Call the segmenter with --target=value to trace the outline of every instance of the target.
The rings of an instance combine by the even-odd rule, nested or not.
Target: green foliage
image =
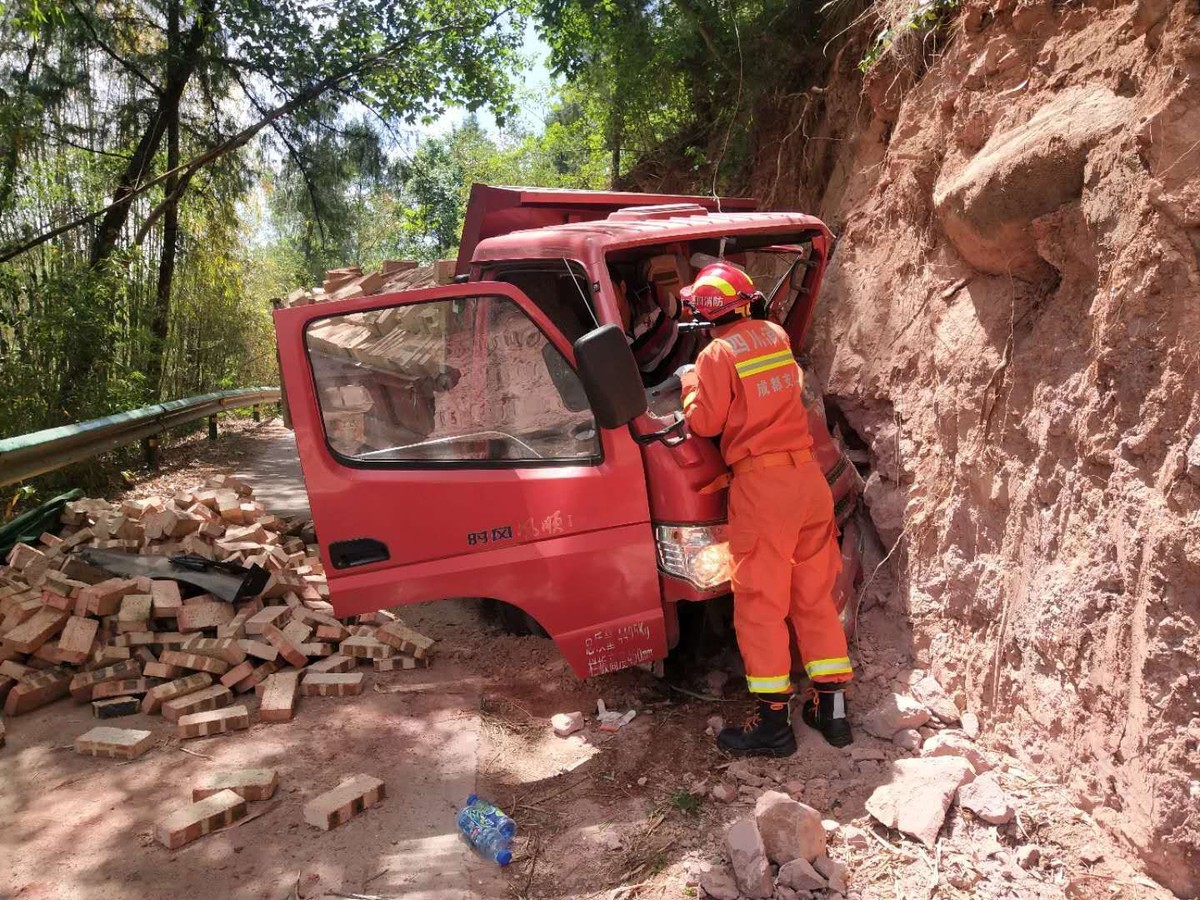
[[[672,808],[686,815],[693,816],[697,815],[703,803],[702,797],[682,788],[673,793],[668,802]]]
[[[864,74],[870,71],[879,61],[895,50],[899,42],[907,36],[929,32],[943,23],[949,13],[961,5],[961,0],[927,0],[918,4],[900,9],[899,14],[893,21],[885,21],[884,26],[877,35],[859,64],[859,68]],[[834,5],[830,3],[826,7]]]

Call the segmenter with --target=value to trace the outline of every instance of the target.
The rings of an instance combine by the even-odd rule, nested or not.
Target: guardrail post
[[[218,436],[217,425],[217,414],[213,414],[208,417],[208,439],[212,441],[216,441]]]
[[[148,468],[153,469],[157,469],[161,458],[161,453],[157,435],[153,435],[142,439],[142,444],[145,461]]]
[[[252,414],[252,421],[256,423],[261,422],[260,406],[257,404],[253,405],[251,410]]]

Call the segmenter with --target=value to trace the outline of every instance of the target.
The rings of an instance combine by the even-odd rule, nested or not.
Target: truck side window
[[[601,450],[596,426],[575,372],[521,308],[506,297],[486,296],[432,301],[316,320],[307,327],[306,339],[328,443],[335,453],[347,460],[368,463],[519,463],[600,461]]]

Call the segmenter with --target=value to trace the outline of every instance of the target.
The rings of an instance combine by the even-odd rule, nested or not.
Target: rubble
[[[918,728],[930,720],[931,714],[925,707],[915,700],[902,694],[892,693],[887,696],[864,716],[863,727],[869,734],[884,740],[891,740],[896,733],[902,730]]]
[[[969,761],[961,757],[944,756],[927,758],[897,760],[892,765],[890,782],[875,789],[865,803],[868,813],[887,827],[897,829],[921,841],[928,847],[933,847],[953,798],[960,787],[974,778],[974,771]]]
[[[303,691],[308,696],[348,696],[361,692],[362,676],[353,669],[380,657],[428,666],[435,644],[386,611],[345,621],[334,618],[318,548],[299,537],[300,525],[271,516],[240,481],[226,475],[172,496],[114,503],[93,498],[68,502],[61,513],[62,535],[43,534],[37,545],[15,544],[0,571],[0,695],[6,716],[17,717],[69,695],[78,703],[92,702],[94,715],[106,719],[140,710],[174,723],[181,737],[194,737],[248,727],[253,708],[234,703],[273,678],[274,690],[264,692],[258,715],[264,721],[287,721],[295,711],[301,678],[316,672]],[[269,576],[260,595],[232,604],[170,579],[119,578],[84,562],[72,552],[84,546],[164,557],[185,554],[266,570]]]
[[[960,721],[960,725],[965,735],[972,740],[976,740],[980,732],[980,726],[978,718],[976,714],[968,711],[961,714]]]
[[[733,876],[725,868],[720,868],[701,873],[699,885],[706,895],[714,900],[737,900],[740,895],[737,883]]]
[[[947,694],[939,682],[931,675],[927,674],[911,683],[910,689],[914,698],[925,707],[939,720],[948,724],[953,724],[960,721],[960,711],[955,703]]]
[[[772,863],[783,864],[802,857],[809,862],[826,852],[826,835],[820,815],[816,810],[778,791],[767,791],[758,798],[755,808],[755,820],[769,859]]]
[[[980,749],[961,732],[951,730],[938,733],[925,742],[921,750],[921,757],[959,756],[969,760],[978,775],[993,768]]]
[[[813,891],[825,889],[828,883],[817,871],[810,862],[802,858],[798,858],[784,864],[780,869],[778,877],[779,883],[793,890],[800,891]]]
[[[771,897],[773,893],[773,883],[765,845],[753,817],[746,817],[734,823],[727,832],[726,841],[738,888],[744,896],[761,900]]]
[[[1028,869],[1036,867],[1040,861],[1040,851],[1038,847],[1033,845],[1024,845],[1016,850],[1016,860],[1018,865],[1023,869]]]
[[[718,801],[726,803],[732,802],[738,798],[738,789],[722,781],[711,788],[711,796]]]
[[[846,877],[846,866],[842,863],[831,860],[828,856],[822,855],[812,862],[815,870],[826,880],[829,890],[843,894],[847,892]]]
[[[923,739],[919,731],[910,728],[908,729],[901,729],[892,736],[892,743],[902,749],[910,751],[916,751],[920,749],[923,743]]]
[[[991,774],[985,774],[961,786],[958,791],[958,801],[961,807],[970,811],[983,821],[993,825],[1005,824],[1014,818],[1014,810],[1010,799]]]

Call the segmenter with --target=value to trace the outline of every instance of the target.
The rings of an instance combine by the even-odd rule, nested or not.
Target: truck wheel
[[[481,602],[481,612],[484,620],[494,625],[506,633],[518,636],[529,636],[548,637],[548,633],[541,627],[533,617],[517,607],[499,600],[484,598]]]

